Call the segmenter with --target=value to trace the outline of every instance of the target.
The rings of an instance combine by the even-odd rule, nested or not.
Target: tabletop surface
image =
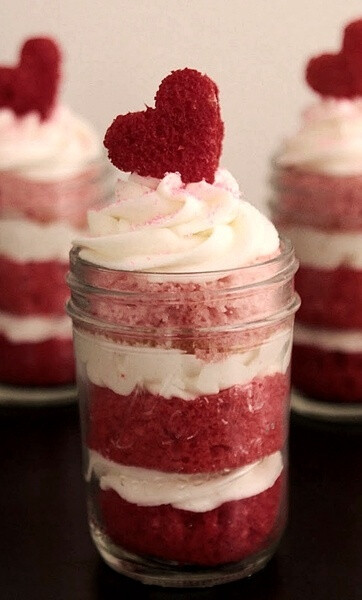
[[[85,511],[84,487],[81,475],[81,457],[77,408],[73,407],[10,409],[2,408],[0,412],[0,453],[2,464],[0,475],[0,600],[102,600],[139,597],[155,600],[181,599],[310,600],[362,600],[362,480],[361,467],[362,445],[362,425],[338,425],[319,423],[292,416],[290,442],[290,508],[288,525],[276,554],[264,570],[247,579],[225,585],[196,590],[168,589],[144,585],[115,573],[101,561],[89,537]]]

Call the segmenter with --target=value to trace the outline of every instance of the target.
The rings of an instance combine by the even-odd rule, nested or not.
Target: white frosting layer
[[[227,170],[218,170],[212,185],[204,181],[184,185],[178,174],[168,174],[162,180],[158,180],[131,175],[127,181],[118,181],[117,202],[98,211],[89,211],[89,226],[92,237],[76,239],[74,244],[82,248],[80,256],[84,259],[96,264],[113,269],[181,273],[191,273],[236,268],[251,264],[278,251],[279,243],[277,231],[268,219],[249,203],[241,200],[238,184]]]
[[[68,224],[64,222],[41,223],[25,219],[12,219],[8,219],[0,220],[0,254],[17,261],[21,262],[54,260],[68,263],[72,239],[82,232],[73,228]]]
[[[47,120],[42,121],[38,112],[31,112],[19,118],[10,108],[0,108],[0,171],[10,170],[18,172],[22,177],[32,179],[47,181],[56,180],[75,175],[84,169],[86,165],[100,156],[101,149],[98,137],[91,126],[63,106],[58,106]]]
[[[345,176],[362,174],[362,99],[342,99],[326,98],[303,113],[303,122],[300,131],[295,135],[285,141],[278,158],[278,164],[285,166],[292,166],[319,173],[337,176]]]
[[[66,316],[62,317],[36,316],[15,316],[8,313],[0,312],[0,333],[9,340],[14,343],[41,342],[53,338],[67,339],[72,337],[72,326],[70,318]]]
[[[362,233],[359,231],[354,232],[326,231],[309,227],[304,227],[299,226],[286,226],[280,227],[281,232],[292,241],[296,256],[299,260],[302,266],[308,266],[320,269],[331,270],[338,268],[340,266],[346,266],[353,269],[362,269]]]
[[[257,376],[264,376],[278,372],[286,373],[290,360],[292,338],[290,330],[282,332],[277,336],[266,341],[262,346],[243,352],[231,354],[216,362],[205,362],[194,355],[185,353],[180,350],[123,345],[110,341],[105,338],[88,334],[75,330],[74,335],[75,350],[79,361],[83,364],[87,376],[93,384],[110,389],[118,394],[127,396],[137,387],[145,389],[151,393],[166,398],[176,397],[186,400],[192,400],[204,394],[217,394],[222,390],[233,386],[246,384]]]
[[[304,345],[316,347],[329,351],[333,351],[349,353],[358,353],[362,352],[362,330],[338,330],[308,327],[299,323],[295,325],[294,336],[294,342],[298,345]]]
[[[261,493],[271,487],[282,472],[283,466],[281,453],[277,452],[247,466],[237,469],[221,473],[199,474],[187,474],[169,473],[122,465],[106,459],[94,451],[89,451],[89,466],[86,478],[90,479],[92,472],[96,475],[103,490],[112,489],[126,501],[142,506],[158,506],[170,503],[174,508],[196,512],[204,512],[212,510],[226,502],[245,499]]]

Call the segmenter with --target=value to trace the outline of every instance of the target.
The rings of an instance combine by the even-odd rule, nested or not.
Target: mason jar
[[[271,207],[273,220],[280,231],[291,239],[300,267],[296,275],[296,288],[302,300],[295,327],[292,367],[292,408],[306,416],[331,420],[354,420],[362,417],[362,179],[362,175],[340,176],[309,172],[293,167],[279,166],[276,158],[273,162],[272,186],[273,192]]]
[[[69,252],[73,238],[86,230],[86,217],[88,209],[106,201],[111,192],[113,176],[104,157],[87,164],[77,175],[49,181],[36,180],[25,177],[14,171],[1,171],[0,176],[0,285],[2,292],[0,296],[0,404],[38,404],[69,401],[76,399],[75,375],[71,323],[64,308],[69,294],[65,279],[69,263]]]
[[[107,564],[123,574],[146,583],[172,587],[209,586],[245,577],[262,568],[274,553],[285,525],[287,513],[287,451],[290,380],[290,362],[294,314],[300,303],[292,282],[297,266],[291,243],[284,241],[279,256],[243,268],[216,272],[184,274],[119,271],[101,267],[81,259],[79,246],[72,249],[68,282],[72,291],[68,308],[73,324],[90,532],[97,549]]]

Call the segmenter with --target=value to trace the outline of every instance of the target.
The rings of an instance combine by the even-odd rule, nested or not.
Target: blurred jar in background
[[[0,402],[60,401],[74,395],[74,371],[71,323],[65,312],[65,305],[68,295],[65,277],[68,268],[71,240],[86,229],[86,215],[88,208],[106,199],[111,180],[110,171],[104,160],[100,142],[92,127],[56,100],[56,89],[52,102],[48,106],[46,93],[55,85],[53,69],[59,68],[60,54],[55,42],[47,38],[30,39],[23,45],[19,67],[8,69],[11,75],[20,70],[20,75],[28,74],[26,61],[31,59],[30,75],[36,79],[37,73],[32,70],[34,61],[47,63],[42,67],[45,75],[38,81],[44,95],[28,101],[26,89],[17,90],[15,82],[11,91],[15,100],[4,102],[4,81],[0,81],[0,354]]]
[[[273,219],[281,231],[292,240],[300,266],[296,276],[296,288],[302,299],[302,304],[296,319],[292,367],[292,381],[296,390],[292,406],[304,414],[331,419],[345,419],[362,417],[362,99],[323,99],[305,113],[302,130],[288,141],[274,161],[272,181],[274,194],[272,204]]]
[[[362,18],[350,23],[344,28],[341,49],[336,54],[323,54],[313,57],[308,61],[305,74],[308,85],[319,95],[319,99],[304,113],[300,130],[284,142],[274,161],[272,181],[274,193],[272,208],[274,220],[282,232],[292,240],[300,266],[296,279],[296,286],[302,301],[295,328],[292,374],[295,391],[293,402],[294,409],[306,415],[331,419],[354,419],[362,417],[362,87],[361,80],[362,32]]]

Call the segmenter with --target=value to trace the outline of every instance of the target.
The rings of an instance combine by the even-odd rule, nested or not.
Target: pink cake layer
[[[15,385],[23,385],[40,386],[72,383],[75,378],[72,340],[54,338],[35,343],[13,343],[0,334],[0,382]]]
[[[86,226],[86,215],[88,209],[103,199],[104,194],[99,178],[101,174],[101,168],[98,164],[78,175],[61,181],[38,181],[30,179],[25,179],[13,172],[0,172],[0,215],[5,216],[22,216],[40,222],[65,221],[77,228],[82,228]]]
[[[23,263],[10,259],[0,255],[0,285],[1,289],[0,300],[0,311],[21,315],[65,315],[65,303],[69,296],[69,291],[65,278],[68,268],[68,264],[55,261],[36,262],[34,261]]]
[[[291,221],[302,225],[317,226],[327,229],[354,230],[362,229],[362,175],[343,177],[332,176],[323,174],[308,172],[294,168],[276,169],[272,179],[277,203],[274,216],[277,223],[286,219],[287,223]]]
[[[166,276],[160,281],[153,281],[148,274],[134,274],[125,272],[93,270],[88,275],[88,283],[102,289],[134,294],[134,297],[106,298],[102,297],[92,298],[92,311],[94,315],[108,321],[135,326],[163,327],[168,326],[191,326],[199,328],[245,323],[257,317],[261,319],[280,309],[280,297],[276,292],[276,287],[268,286],[262,293],[259,287],[243,292],[231,293],[232,289],[250,283],[255,283],[259,278],[258,274],[236,272],[232,275],[206,281],[184,283],[165,280]],[[263,271],[264,277],[272,277],[277,271],[276,266],[266,266]]]
[[[351,329],[362,328],[362,271],[343,267],[330,271],[301,266],[296,274],[295,281],[296,288],[302,299],[302,303],[298,313],[298,320],[304,323],[335,328]]]
[[[263,549],[278,538],[282,524],[276,526],[283,499],[283,479],[281,475],[272,487],[258,495],[242,500],[224,503],[219,507],[204,513],[198,513],[173,508],[170,504],[153,507],[144,507],[129,503],[112,490],[100,491],[101,518],[105,530],[111,540],[126,550],[140,555],[189,564],[209,566],[238,561]]]
[[[294,344],[292,367],[292,380],[295,387],[308,396],[316,400],[340,403],[355,403],[362,402],[362,353],[346,353],[334,351],[329,351],[313,346]]]
[[[89,398],[89,418],[87,438],[87,445],[106,458],[122,464],[165,471],[183,473],[217,472],[227,468],[233,469],[255,461],[282,448],[287,435],[287,421],[289,394],[289,376],[277,373],[269,376],[254,378],[249,384],[231,387],[213,395],[204,395],[188,401],[173,397],[169,399],[154,395],[142,389],[137,389],[128,396],[118,395],[109,389],[90,384],[88,388]]]
[[[113,331],[106,331],[107,336],[116,341],[134,344],[141,330],[140,342],[146,345],[153,345],[178,348],[208,360],[235,347],[255,347],[280,330],[292,327],[293,315],[286,317],[282,321],[279,316],[282,306],[293,303],[294,293],[293,283],[286,280],[263,287],[255,286],[246,292],[237,287],[250,283],[255,283],[260,274],[240,272],[215,280],[190,283],[167,281],[161,274],[160,281],[155,281],[147,274],[136,274],[103,270],[88,269],[82,274],[87,284],[106,291],[105,295],[98,293],[91,296],[89,309],[92,315],[102,322],[127,326],[130,330],[130,339],[126,341],[124,333],[118,335]],[[261,268],[265,280],[275,275],[280,267],[268,264]],[[254,321],[262,322],[262,326],[240,330],[240,324]],[[172,328],[178,328],[186,332],[176,338],[169,336]],[[216,334],[207,330],[216,327],[225,329]],[[271,317],[278,314],[279,320],[274,323]],[[120,295],[110,296],[109,291],[113,292]],[[194,330],[204,330],[195,335]],[[89,332],[94,333],[89,325]],[[146,327],[149,333],[143,332]]]

